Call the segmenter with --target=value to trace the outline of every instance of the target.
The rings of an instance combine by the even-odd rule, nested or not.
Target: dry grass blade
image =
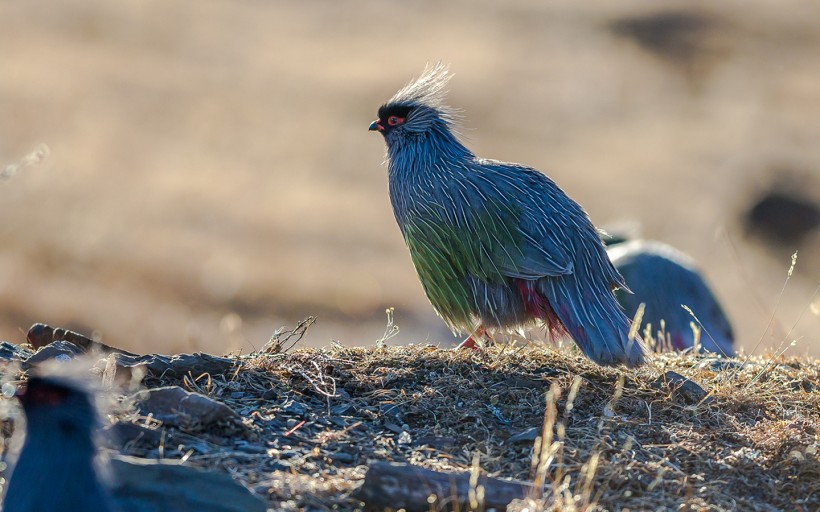
[[[298,342],[302,340],[308,330],[316,321],[316,317],[310,316],[303,320],[293,329],[288,329],[281,327],[274,332],[269,340],[260,352],[264,354],[274,354],[285,353],[294,347]]]

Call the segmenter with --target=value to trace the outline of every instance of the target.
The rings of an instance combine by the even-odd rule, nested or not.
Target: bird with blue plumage
[[[699,350],[731,357],[735,356],[733,328],[719,301],[701,274],[692,258],[671,246],[657,241],[649,240],[605,237],[608,253],[612,262],[625,279],[632,293],[616,292],[616,296],[628,315],[635,315],[640,305],[644,306],[642,321],[650,335],[644,339],[655,339],[655,351],[672,350]]]
[[[457,137],[455,111],[444,102],[445,88],[450,76],[445,65],[433,64],[381,106],[369,130],[381,132],[386,142],[389,192],[394,214],[425,292],[435,310],[453,332],[470,334],[461,346],[473,346],[495,332],[519,330],[543,325],[553,337],[570,336],[585,355],[599,364],[637,366],[645,361],[645,351],[639,339],[630,336],[630,322],[616,301],[613,291],[625,283],[611,263],[598,232],[581,206],[565,194],[551,179],[531,167],[481,158],[472,153]]]
[[[5,490],[2,508],[3,512],[72,512],[79,511],[112,512],[118,510],[112,502],[104,477],[104,466],[97,458],[97,449],[94,437],[99,424],[98,414],[92,387],[78,372],[80,366],[52,361],[29,372],[34,373],[16,393],[25,414],[25,440],[14,462],[12,472]]]

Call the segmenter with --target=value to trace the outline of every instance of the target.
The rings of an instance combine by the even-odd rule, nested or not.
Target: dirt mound
[[[366,508],[361,499],[380,509],[385,502],[412,510],[436,510],[501,508],[517,496],[509,510],[663,509],[668,510],[816,510],[820,505],[820,468],[818,434],[820,417],[820,364],[812,360],[773,358],[728,359],[682,354],[659,354],[644,369],[628,370],[598,367],[574,352],[534,345],[495,347],[479,353],[443,350],[429,346],[303,349],[287,353],[262,353],[233,357],[234,366],[220,374],[148,371],[142,382],[149,388],[178,385],[226,404],[242,418],[244,434],[238,437],[236,427],[171,427],[127,410],[112,416],[112,422],[139,427],[141,435],[115,446],[130,455],[186,459],[186,465],[223,469],[267,500],[274,510],[353,510]],[[428,482],[424,485],[384,485],[381,471],[387,471]],[[425,498],[442,485],[448,489],[425,503],[414,501],[419,493]],[[504,495],[507,503],[492,502]],[[416,467],[436,472],[417,473]]]

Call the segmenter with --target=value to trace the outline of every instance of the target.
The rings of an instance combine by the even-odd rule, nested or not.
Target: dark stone
[[[29,367],[35,365],[42,363],[45,361],[54,359],[60,356],[71,358],[81,355],[85,352],[83,349],[68,341],[55,341],[47,345],[43,346],[32,355],[25,361],[25,366]]]
[[[116,352],[133,356],[137,356],[135,354],[109,346],[72,331],[60,328],[54,328],[46,324],[39,323],[35,323],[29,330],[27,334],[27,340],[29,344],[38,349],[57,341],[68,341],[78,347],[84,352],[95,352],[107,353]]]
[[[333,415],[341,416],[346,414],[349,411],[355,407],[350,403],[343,403],[332,407],[330,411]]]
[[[133,368],[140,367],[145,369],[150,376],[181,377],[189,374],[200,375],[205,373],[214,374],[226,374],[238,364],[236,360],[203,353],[181,354],[168,356],[159,354],[139,356],[118,353],[115,354],[117,366],[121,368]]]
[[[281,407],[281,411],[293,415],[302,417],[306,415],[308,410],[304,405],[294,401],[289,401]]]
[[[112,493],[121,512],[164,512],[170,510],[195,510],[199,512],[265,512],[266,507],[263,501],[223,472],[201,470],[175,462],[117,456],[110,460],[113,484]]]
[[[241,417],[228,406],[201,394],[188,392],[177,386],[172,386],[140,391],[133,395],[131,399],[142,415],[151,415],[166,425],[184,427],[195,425],[206,426],[222,422],[241,423]]]
[[[126,445],[134,443],[144,443],[149,446],[157,446],[162,440],[162,435],[163,429],[154,429],[124,421],[121,421],[103,429],[101,437],[103,444],[110,448],[120,450]]]
[[[507,444],[524,443],[530,443],[534,442],[537,437],[541,435],[541,427],[531,427],[508,438],[506,442]]]
[[[379,405],[380,414],[384,417],[385,421],[393,421],[397,423],[403,423],[403,417],[402,410],[396,404],[388,403],[383,403]]]
[[[688,405],[694,405],[702,403],[708,403],[712,400],[707,391],[703,389],[700,385],[677,373],[672,371],[668,371],[663,376],[659,377],[652,383],[652,387],[660,390],[669,389],[671,396],[675,401]]]
[[[336,463],[349,464],[355,462],[355,456],[352,454],[344,452],[335,452],[335,453],[328,454],[335,464]]]
[[[416,443],[417,446],[428,446],[431,448],[441,451],[448,451],[457,447],[457,440],[453,437],[443,437],[431,435],[428,435],[417,438]]]
[[[395,424],[389,422],[385,422],[384,424],[384,428],[396,434],[401,434],[404,430],[399,426]]]
[[[21,362],[31,357],[32,353],[31,351],[17,345],[3,341],[0,344],[0,360],[9,361],[16,361]]]

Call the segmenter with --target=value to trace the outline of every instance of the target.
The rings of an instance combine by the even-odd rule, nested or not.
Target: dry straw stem
[[[363,506],[349,495],[359,485],[369,464],[378,461],[404,462],[440,472],[481,472],[497,478],[536,482],[539,493],[512,505],[509,510],[673,510],[677,509],[734,510],[820,510],[820,469],[818,437],[820,430],[820,365],[815,360],[752,355],[747,361],[681,354],[655,354],[652,365],[635,370],[599,367],[575,352],[532,343],[513,351],[493,347],[478,353],[444,350],[430,346],[304,349],[237,356],[238,367],[223,375],[146,376],[148,387],[175,384],[207,394],[229,405],[243,418],[244,427],[166,429],[158,443],[148,436],[127,446],[132,455],[187,459],[187,464],[224,469],[266,498],[273,510],[356,510]],[[712,395],[701,403],[683,403],[672,388],[654,382],[669,370],[693,380]],[[444,510],[474,510],[482,508],[481,487],[475,486],[469,498],[457,503],[445,497],[430,502]],[[120,420],[157,428],[149,419],[118,414]],[[534,448],[532,431],[541,435]]]

